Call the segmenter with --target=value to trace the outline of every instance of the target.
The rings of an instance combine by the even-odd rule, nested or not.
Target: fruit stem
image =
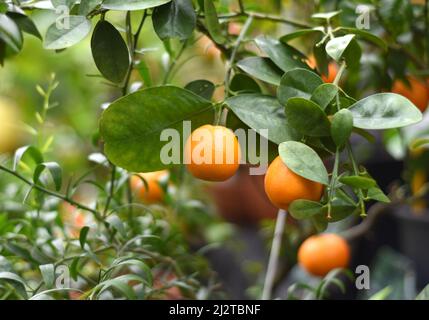
[[[287,213],[285,210],[280,209],[278,212],[272,244],[266,275],[263,290],[262,296],[262,300],[267,300],[271,299],[273,285],[277,270],[280,250],[281,246],[281,242],[286,223]]]
[[[333,196],[335,188],[336,181],[338,176],[338,172],[339,158],[340,152],[338,147],[336,150],[335,156],[334,167],[332,172],[332,176],[330,182],[328,194],[328,208],[327,219],[331,219],[331,203]]]
[[[251,25],[253,20],[253,16],[248,16],[244,25],[238,37],[234,46],[230,57],[228,61],[226,75],[225,73],[224,88],[224,99],[228,98],[230,93],[230,84],[233,66],[235,61],[238,50],[243,40]],[[221,115],[220,119],[220,123],[224,126],[226,123],[228,113],[228,109],[224,108]]]
[[[360,174],[359,169],[356,163],[351,146],[349,142],[346,143],[346,147],[349,157],[349,158],[352,164],[353,170],[355,175],[359,175]],[[358,191],[359,203],[361,210],[361,217],[365,217],[366,216],[366,212],[363,200],[364,196],[362,191],[360,188]]]

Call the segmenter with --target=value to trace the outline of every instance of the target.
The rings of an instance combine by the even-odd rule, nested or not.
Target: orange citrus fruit
[[[160,183],[164,181],[168,180],[169,176],[168,170],[163,170],[159,171],[143,173],[139,173],[138,175],[133,175],[130,180],[131,187],[133,191],[138,197],[142,201],[149,204],[161,202],[163,201],[165,195]],[[146,181],[146,185],[142,180],[142,177]]]
[[[422,81],[414,77],[407,77],[408,82],[409,80],[409,85],[400,80],[395,80],[392,87],[392,92],[402,95],[408,99],[419,108],[422,112],[426,110],[429,100],[429,94],[428,85]]]
[[[338,72],[338,67],[335,62],[330,62],[328,66],[328,75],[321,75],[322,80],[326,83],[333,83],[335,79]],[[307,64],[311,67],[309,68],[315,69],[317,68],[316,61],[314,57],[315,56],[310,56],[307,61]]]
[[[343,268],[347,267],[350,259],[350,249],[348,243],[341,237],[335,234],[323,234],[319,235],[311,236],[302,243],[298,251],[298,262],[306,271],[314,275],[320,276],[324,276],[332,270],[336,268]]]
[[[192,175],[200,179],[211,181],[223,181],[233,176],[239,167],[240,157],[241,157],[240,146],[237,138],[231,130],[223,126],[203,125],[192,132],[186,143],[185,150],[185,162]]]
[[[276,207],[287,210],[290,203],[298,199],[305,199],[315,201],[320,200],[323,190],[323,185],[317,182],[312,181],[298,175],[292,171],[287,167],[278,155],[269,166],[265,176],[265,191],[269,199]]]

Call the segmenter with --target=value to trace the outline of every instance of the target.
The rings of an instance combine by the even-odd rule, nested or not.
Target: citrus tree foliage
[[[101,183],[82,176],[66,185],[60,164],[44,158],[44,150],[31,145],[18,149],[9,165],[1,165],[1,170],[20,179],[24,186],[12,196],[23,197],[33,210],[5,203],[0,216],[0,292],[4,298],[29,298],[64,297],[78,291],[81,298],[124,297],[131,299],[157,297],[170,287],[178,287],[184,297],[199,298],[211,293],[211,274],[200,255],[191,254],[176,215],[200,215],[201,207],[189,198],[169,197],[164,208],[133,204],[127,183],[133,173],[166,169],[159,157],[162,145],[158,136],[163,129],[176,128],[181,132],[182,121],[191,121],[194,127],[219,121],[222,110],[228,111],[224,124],[233,119],[234,128],[269,129],[266,137],[289,168],[299,175],[325,185],[324,195],[320,202],[297,200],[290,205],[290,214],[297,219],[310,219],[318,230],[324,230],[328,224],[354,214],[365,216],[365,202],[371,200],[389,202],[374,180],[355,159],[349,140],[353,132],[371,140],[370,130],[383,130],[403,127],[419,122],[423,115],[407,98],[388,92],[389,78],[377,79],[377,86],[369,81],[364,89],[373,88],[363,96],[357,90],[363,54],[404,55],[399,36],[411,31],[410,21],[422,15],[405,0],[386,0],[370,1],[376,31],[355,28],[351,20],[360,1],[319,1],[317,11],[307,23],[253,11],[246,7],[246,1],[237,1],[234,11],[214,0],[128,0],[8,1],[0,0],[0,63],[6,63],[23,49],[24,33],[40,38],[46,50],[65,50],[90,36],[93,60],[105,82],[116,88],[120,97],[109,104],[100,118],[100,132],[94,142],[103,149],[89,156],[95,168],[110,172],[111,180]],[[199,78],[188,84],[171,84],[171,73],[180,68],[179,59],[185,49],[192,46],[201,35],[209,37],[222,54],[226,72],[224,84],[215,84]],[[143,26],[152,28],[164,44],[170,59],[162,83],[152,83],[139,38]],[[78,228],[74,237],[64,231],[64,223],[57,213],[59,205],[72,210],[80,210],[91,215],[92,223]],[[60,7],[69,9],[70,16],[54,22],[42,36],[31,19],[31,11],[55,11]],[[100,191],[96,203],[84,204],[72,197],[81,184],[91,184]],[[294,31],[277,38],[270,34],[258,34],[259,23],[282,23],[294,27]],[[55,287],[58,272],[65,264],[73,281],[71,286]],[[330,61],[339,65],[337,74],[332,84],[324,81]],[[130,93],[131,73],[139,73],[144,87]],[[53,81],[48,89],[38,89],[45,99],[44,112],[50,108],[49,95],[58,85]],[[305,54],[292,45],[297,38],[309,45]],[[243,24],[238,34],[228,33],[228,25],[233,22]],[[123,15],[123,25],[115,25],[110,19],[112,13]],[[214,88],[222,86],[224,98],[213,99]],[[326,169],[323,160],[334,158],[334,168]],[[380,68],[374,73],[379,76],[388,75],[388,70]],[[405,68],[393,70],[397,77],[404,73]],[[309,55],[314,57],[314,65],[308,63]],[[43,123],[45,112],[37,116]],[[388,33],[389,37],[383,39],[378,36]]]

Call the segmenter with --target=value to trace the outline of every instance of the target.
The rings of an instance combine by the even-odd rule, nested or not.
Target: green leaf
[[[225,42],[225,37],[223,36],[221,28],[217,14],[216,9],[212,0],[204,0],[204,8],[205,20],[207,28],[212,38],[216,43],[220,44]]]
[[[26,286],[24,281],[21,277],[14,273],[8,272],[0,272],[0,281],[6,281],[12,284],[17,291],[24,299],[28,298],[26,290]]]
[[[16,172],[18,165],[23,158],[27,154],[33,159],[36,164],[42,163],[43,161],[43,156],[39,150],[36,147],[28,145],[29,146],[25,146],[21,147],[15,151],[12,170]]]
[[[160,39],[164,40],[168,38],[178,38],[181,40],[186,40],[191,36],[196,25],[196,14],[191,0],[175,0],[161,6],[155,8],[152,15],[152,18],[154,29]]]
[[[70,8],[78,1],[76,0],[51,0],[52,5],[56,8],[56,7],[63,6],[68,6],[66,7]]]
[[[298,97],[309,99],[316,88],[323,84],[323,80],[315,73],[307,69],[296,68],[285,73],[281,79],[280,85],[277,92],[277,96],[281,104],[286,105],[288,100],[291,98]]]
[[[388,296],[392,293],[393,290],[391,286],[388,286],[383,289],[377,292],[367,299],[370,300],[386,300]]]
[[[347,109],[343,109],[334,114],[332,119],[331,128],[331,135],[337,147],[342,147],[348,140],[352,132],[353,128],[353,116],[351,112]]]
[[[339,90],[339,89],[336,85],[329,83],[324,83],[315,89],[312,94],[311,99],[313,101],[319,105],[322,109],[323,110],[325,110],[329,104],[333,101],[337,94]]]
[[[385,41],[372,33],[369,32],[361,29],[345,27],[342,27],[338,28],[338,31],[343,32],[349,34],[354,34],[361,38],[370,42],[380,47],[381,48],[385,51],[387,51],[387,45]]]
[[[54,286],[55,278],[55,268],[53,264],[43,264],[45,265],[40,265],[39,268],[41,272],[44,283],[47,288],[51,288]]]
[[[377,186],[377,185],[376,181],[371,178],[367,177],[359,176],[343,176],[339,178],[340,182],[354,188],[365,189],[369,189]]]
[[[212,97],[215,90],[215,85],[211,82],[207,80],[196,80],[189,83],[184,88],[200,96],[205,99],[210,100],[211,100]]]
[[[80,245],[82,249],[85,249],[85,245],[87,238],[88,233],[90,229],[88,226],[84,226],[80,231],[79,238]]]
[[[290,125],[301,134],[311,136],[326,136],[330,135],[330,123],[324,111],[315,103],[309,100],[302,98],[292,98],[288,100],[285,109],[286,117]]]
[[[429,143],[429,138],[418,138],[414,140],[410,143],[410,149],[412,150],[416,150],[424,146],[427,146]]]
[[[307,219],[317,214],[319,214],[323,212],[323,205],[318,202],[306,200],[304,199],[294,200],[288,207],[290,214],[296,219],[300,220],[305,219]]]
[[[331,11],[333,12],[320,13],[316,13],[311,16],[312,19],[324,20],[328,20],[328,21],[337,16],[342,12],[340,11]]]
[[[8,15],[8,16],[13,19],[13,20],[21,30],[22,31],[32,35],[42,40],[42,37],[36,26],[32,20],[30,18],[23,14],[15,12],[10,12],[6,14]]]
[[[381,202],[388,203],[392,202],[391,201],[377,185],[376,187],[370,188],[368,189],[367,194],[367,198]]]
[[[17,53],[22,49],[23,41],[22,33],[16,23],[9,17],[5,14],[0,14],[0,40],[2,40],[11,48],[13,52]]]
[[[429,300],[429,285],[427,285],[416,297],[415,299],[418,300]]]
[[[213,122],[214,109],[210,101],[204,99],[187,90],[172,86],[162,86],[140,90],[115,101],[103,112],[100,125],[100,132],[105,142],[105,153],[111,162],[130,171],[139,172],[146,172],[159,170],[171,165],[162,164],[160,157],[161,150],[166,143],[165,141],[160,141],[160,134],[165,129],[176,129],[183,140],[183,120],[191,120],[193,129],[205,124]]]
[[[279,145],[279,155],[288,168],[298,175],[312,181],[318,182],[327,186],[329,182],[328,174],[322,160],[314,150],[308,146],[302,143],[294,141],[287,141],[289,142],[284,142]]]
[[[310,220],[313,224],[316,229],[319,233],[324,231],[326,230],[328,226],[328,222],[324,214],[323,215],[319,214],[311,217]]]
[[[126,11],[143,10],[159,6],[167,3],[172,0],[104,0],[103,5],[102,3],[102,8],[113,10]]]
[[[266,36],[260,36],[255,39],[255,41],[258,47],[267,54],[270,59],[281,69],[285,72],[289,71],[296,68],[302,68],[307,69],[309,68],[307,64],[300,60],[306,58],[301,53],[292,47],[277,40]]]
[[[236,73],[232,79],[230,85],[229,89],[233,92],[238,93],[259,93],[262,91],[261,90],[257,82],[252,78],[244,74],[238,73]]]
[[[104,1],[102,0],[89,0],[83,1],[81,0],[79,7],[79,15],[87,16],[85,15],[87,15]]]
[[[280,38],[280,41],[286,43],[290,41],[299,37],[308,36],[306,35],[322,34],[325,32],[324,31],[323,27],[315,27],[317,28],[308,29],[304,29],[295,31],[285,35]]]
[[[98,69],[105,78],[115,83],[121,83],[124,79],[127,73],[130,63],[130,58],[127,46],[119,32],[112,24],[104,20],[100,20],[97,24],[92,35],[91,44],[92,55],[95,63]]]
[[[339,62],[343,56],[347,48],[350,44],[356,35],[352,34],[350,35],[346,35],[341,37],[337,37],[329,41],[326,46],[326,51],[330,57]]]
[[[248,57],[238,62],[237,65],[241,70],[254,77],[265,82],[275,85],[279,85],[280,83],[281,76],[284,72],[276,66],[269,58],[259,57]]]
[[[62,49],[73,46],[85,38],[89,33],[91,29],[91,22],[87,18],[83,16],[78,16],[72,15],[67,17],[69,24],[69,28],[65,28],[65,26],[57,25],[57,22],[55,22],[48,27],[44,42],[44,49],[57,50]]]
[[[35,184],[39,183],[40,176],[45,169],[48,169],[49,173],[50,173],[55,185],[56,191],[60,190],[62,183],[62,170],[58,163],[54,162],[45,162],[37,165],[33,175],[33,180]]]
[[[372,95],[361,100],[352,105],[349,109],[352,112],[354,121],[354,126],[363,129],[370,129],[377,130],[402,127],[417,123],[422,120],[422,115],[418,108],[414,105],[406,98],[400,95],[392,93],[380,93]]]
[[[75,257],[77,258],[74,258],[70,266],[70,274],[73,280],[77,281],[78,277],[79,269],[79,257]]]
[[[292,140],[298,140],[301,136],[289,126],[284,114],[284,109],[274,97],[257,94],[244,94],[226,99],[226,103],[238,118],[261,135],[271,141],[278,144],[285,141]],[[260,131],[264,129],[268,132]]]

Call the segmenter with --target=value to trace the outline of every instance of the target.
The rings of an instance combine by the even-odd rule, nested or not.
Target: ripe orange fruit
[[[265,191],[269,199],[276,207],[287,210],[290,203],[298,199],[305,199],[315,201],[317,201],[321,198],[323,190],[323,185],[319,183],[307,179],[296,174],[287,167],[278,155],[269,166],[265,176]]]
[[[314,275],[321,276],[325,276],[327,273],[336,268],[346,268],[350,259],[350,249],[348,243],[341,237],[335,234],[322,234],[309,237],[303,242],[298,251],[298,262],[306,271]]]
[[[165,195],[160,183],[168,179],[169,175],[168,170],[163,170],[159,171],[143,173],[139,173],[138,176],[135,175],[131,177],[130,181],[131,187],[133,191],[138,197],[142,201],[149,204],[160,202],[163,200]],[[141,178],[142,178],[146,181],[147,185],[143,182]]]
[[[328,75],[321,75],[322,80],[326,83],[333,83],[336,77],[338,71],[338,67],[335,62],[330,62],[328,66]],[[307,64],[311,67],[309,68],[315,69],[317,68],[316,61],[314,57],[315,56],[310,56],[307,61]]]
[[[422,81],[414,77],[406,77],[410,84],[409,86],[401,80],[395,80],[395,81],[392,87],[392,92],[402,95],[408,99],[414,104],[423,112],[425,111],[428,105],[429,101],[429,94],[428,85]]]
[[[185,150],[185,162],[192,175],[200,179],[211,181],[223,181],[233,176],[239,167],[241,153],[239,143],[237,138],[231,130],[225,127],[221,126],[203,125],[192,132],[186,143]]]
[[[200,53],[201,54],[209,60],[213,61],[220,58],[221,56],[221,52],[216,46],[214,42],[208,37],[204,35],[197,42],[197,49]]]

